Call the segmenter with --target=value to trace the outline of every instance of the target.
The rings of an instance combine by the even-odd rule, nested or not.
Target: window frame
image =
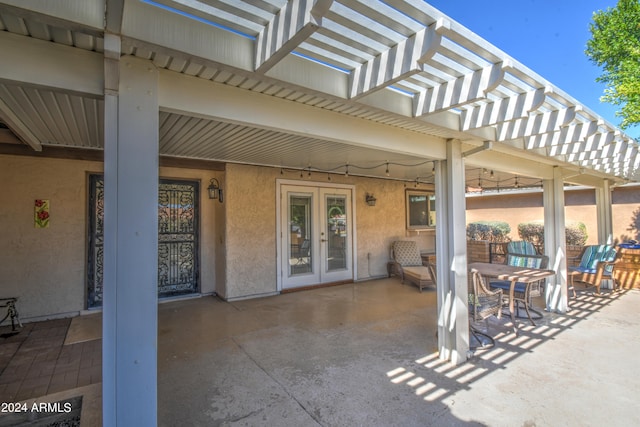
[[[436,227],[435,206],[435,192],[427,190],[405,189],[405,196],[406,226],[407,230],[432,230]],[[412,203],[418,203],[411,200],[412,196],[423,196],[427,199],[424,200],[426,212],[426,223],[421,223],[423,222],[416,223],[411,214],[411,207]]]

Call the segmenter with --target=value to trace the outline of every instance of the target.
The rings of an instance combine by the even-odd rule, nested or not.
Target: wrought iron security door
[[[195,293],[199,288],[198,243],[199,208],[198,204],[199,196],[198,183],[188,181],[160,180],[158,207],[158,294],[159,298]],[[103,281],[103,249],[104,183],[102,175],[90,175],[90,215],[88,275],[88,308],[102,307]]]

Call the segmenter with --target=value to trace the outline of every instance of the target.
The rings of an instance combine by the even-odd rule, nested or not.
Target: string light
[[[288,172],[298,173],[300,179],[304,179],[305,172],[310,180],[313,171],[327,174],[327,181],[332,181],[331,174],[340,174],[342,168],[345,177],[356,176],[371,178],[385,179],[383,175],[376,175],[374,171],[369,174],[357,174],[353,175],[353,169],[367,171],[377,169],[379,172],[381,167],[385,167],[385,175],[389,176],[391,164],[407,168],[418,168],[419,166],[431,163],[432,167],[432,174],[426,173],[425,176],[419,176],[413,179],[406,179],[390,177],[386,179],[403,182],[405,189],[409,187],[410,183],[413,183],[413,188],[417,188],[422,184],[433,185],[435,177],[435,169],[436,161],[430,160],[413,164],[396,163],[388,161],[379,164],[370,166],[363,166],[348,163],[340,165],[327,169],[323,169],[315,168],[311,165],[301,168],[294,168],[288,169],[280,165],[280,176]],[[484,193],[490,192],[495,192],[499,193],[506,190],[519,190],[531,188],[542,188],[542,180],[527,179],[523,180],[517,175],[500,180],[497,174],[492,170],[484,168],[477,168],[477,182],[473,179],[468,180],[465,188],[469,191]],[[503,185],[510,180],[513,180],[511,185]]]
[[[280,165],[280,175],[284,175],[287,172],[291,172],[298,173],[300,178],[304,178],[305,170],[310,179],[313,171],[324,173],[327,173],[327,180],[331,181],[332,179],[330,175],[333,173],[339,173],[340,169],[344,168],[343,172],[345,177],[351,176],[353,171],[349,168],[353,168],[364,171],[377,169],[383,166],[385,167],[385,176],[390,177],[390,169],[391,165],[395,165],[407,168],[415,168],[428,163],[435,165],[434,161],[430,160],[412,164],[406,163],[398,163],[387,161],[386,162],[371,166],[359,166],[361,165],[347,163],[342,165],[338,165],[332,168],[324,169],[314,168],[310,163],[307,167],[299,168],[287,168]],[[414,182],[415,187],[421,184],[433,184],[433,176],[427,176],[423,177],[419,176],[414,180],[408,180],[397,178],[388,178],[394,180],[408,182]],[[358,175],[357,172],[355,176],[372,177],[382,178],[379,176],[365,174]]]

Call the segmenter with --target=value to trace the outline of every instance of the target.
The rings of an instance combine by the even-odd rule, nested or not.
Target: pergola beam
[[[530,113],[538,109],[545,101],[547,91],[546,87],[522,93],[506,98],[501,98],[495,101],[484,103],[467,108],[464,108],[460,116],[461,130],[465,131],[492,126],[498,124],[528,117]]]
[[[508,62],[496,63],[428,89],[418,95],[416,102],[415,113],[416,117],[447,110],[486,98],[487,93],[493,90],[503,81],[506,69],[510,67]]]
[[[411,75],[420,73],[422,69],[421,64],[431,59],[441,45],[443,28],[448,27],[448,21],[440,19],[438,21],[401,42],[355,69],[351,74],[349,94],[351,99],[356,99],[372,92],[391,85],[397,81],[405,79]]]
[[[445,154],[445,144],[443,139],[429,136],[372,122],[363,127],[361,119],[309,106],[301,105],[285,100],[249,91],[241,91],[223,84],[213,84],[205,80],[161,70],[159,100],[161,110],[199,117],[218,119],[232,123],[245,124],[260,128],[277,130],[295,135],[317,138],[342,143],[367,147],[430,158],[443,158]],[[393,147],[388,146],[390,139],[394,141]],[[218,102],[210,102],[214,98]]]
[[[567,126],[575,119],[577,107],[570,107],[565,109],[550,111],[538,114],[533,114],[526,118],[516,120],[498,125],[498,140],[503,141],[540,135],[547,134],[557,131],[563,126]]]
[[[298,2],[287,2],[279,13],[275,14],[273,20],[266,24],[258,36],[255,44],[256,48],[256,72],[264,73],[273,67],[316,31],[321,25],[322,18],[329,9],[334,0],[302,0]]]
[[[85,93],[102,97],[103,91],[102,71],[103,58],[101,54],[32,38],[21,36],[0,30],[0,50],[2,57],[0,64],[0,74],[3,80],[22,83],[35,86],[45,86],[62,90],[66,92]]]
[[[565,146],[570,144],[587,142],[582,149],[593,146],[597,141],[595,138],[588,139],[598,132],[600,123],[596,121],[587,123],[583,122],[573,123],[570,125],[562,127],[558,130],[550,132],[524,137],[526,149],[546,148],[560,146]]]
[[[42,152],[42,145],[38,138],[33,134],[29,128],[8,106],[1,98],[0,101],[0,117],[16,135],[35,151]]]

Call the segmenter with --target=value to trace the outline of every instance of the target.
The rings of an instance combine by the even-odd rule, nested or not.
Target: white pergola
[[[558,275],[547,291],[548,309],[564,311],[567,303],[564,249],[564,184],[595,186],[600,226],[599,237],[603,242],[611,231],[611,186],[640,179],[638,144],[556,86],[421,0],[346,0],[342,1],[230,0],[0,0],[0,124],[0,142],[22,144],[37,152],[60,147],[104,151],[106,192],[105,281],[114,284],[104,294],[103,403],[104,425],[155,425],[156,397],[157,311],[155,289],[136,285],[143,282],[155,285],[158,155],[320,171],[340,171],[348,165],[352,174],[418,181],[425,175],[425,160],[434,170],[439,217],[437,229],[440,356],[457,364],[465,360],[468,347],[465,215],[465,168],[484,168],[543,181],[547,252]],[[134,219],[125,214],[134,210],[140,214]]]

